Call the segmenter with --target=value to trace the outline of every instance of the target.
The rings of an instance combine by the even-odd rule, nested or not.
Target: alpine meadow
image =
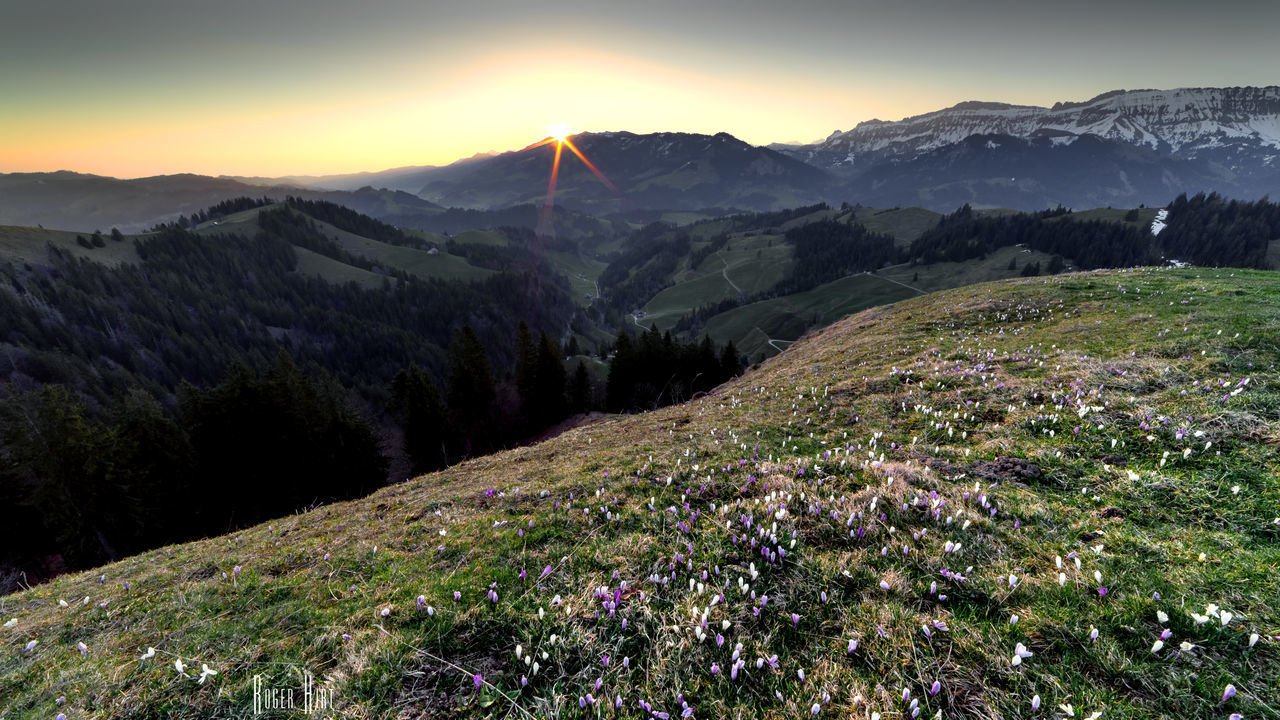
[[[54,0],[6,7],[0,29],[0,495],[0,720],[319,719],[1280,720],[1280,201],[1280,51],[1274,41],[1280,6],[1176,0],[1153,9],[1083,0],[1067,12],[1041,5],[741,0],[431,4],[395,0],[200,4]]]

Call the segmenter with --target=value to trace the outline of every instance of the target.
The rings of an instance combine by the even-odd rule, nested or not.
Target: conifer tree
[[[566,371],[557,345],[544,331],[541,335],[537,353],[535,379],[536,385],[534,417],[538,419],[539,429],[553,425],[563,420],[565,415]]]
[[[448,417],[442,398],[430,376],[414,364],[398,373],[392,383],[391,392],[392,411],[401,424],[404,434],[404,448],[414,473],[426,473],[445,467],[448,463],[447,449],[449,430]]]
[[[569,390],[571,411],[575,413],[585,413],[590,411],[592,404],[592,394],[589,374],[583,361],[579,360],[572,377]]]
[[[458,456],[474,456],[487,452],[496,446],[497,434],[494,427],[496,390],[485,351],[472,328],[468,325],[457,331],[449,349],[449,376],[447,396],[447,405],[457,433],[456,447]]]

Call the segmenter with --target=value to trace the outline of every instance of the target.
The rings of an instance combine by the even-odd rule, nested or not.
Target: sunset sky
[[[281,0],[190,2],[179,0],[49,0],[40,3],[0,0],[0,172],[69,170],[127,177],[183,172],[271,176],[351,172],[447,162],[479,152],[519,148],[546,135],[548,126],[563,121],[575,130],[729,132],[749,142],[811,141],[871,118],[897,119],[972,99],[1043,105],[1062,100],[1083,100],[1110,89],[1276,84],[1280,59],[1275,28],[1280,26],[1280,3],[1240,2],[955,2],[948,0],[769,2],[762,0],[648,0],[641,2],[472,0],[468,2]]]

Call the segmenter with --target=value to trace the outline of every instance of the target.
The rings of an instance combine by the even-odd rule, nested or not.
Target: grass
[[[873,274],[857,274],[828,283],[803,293],[744,305],[712,317],[707,324],[707,332],[719,342],[732,340],[740,351],[750,358],[771,356],[812,328],[830,323],[849,313],[935,291],[1017,276],[1025,265],[1038,262],[1044,268],[1052,257],[1047,254],[1012,246],[998,249],[984,258],[958,263],[940,263],[914,266],[905,264],[884,268]],[[674,309],[656,317],[660,328],[675,322]],[[1013,271],[1007,267],[1011,258],[1018,263]],[[649,316],[644,323],[653,321]]]
[[[1125,217],[1129,211],[1125,209],[1107,208],[1097,208],[1073,212],[1065,216],[1058,216],[1080,221],[1099,220],[1113,222],[1126,222]],[[1159,208],[1140,208],[1138,212],[1138,221],[1131,223],[1144,227],[1149,227],[1156,216]]]
[[[608,264],[595,258],[587,257],[583,254],[558,251],[546,251],[545,256],[569,282],[573,290],[575,301],[582,307],[588,306],[597,295],[597,279]]]
[[[336,242],[343,250],[383,266],[404,271],[419,277],[461,281],[480,280],[492,275],[494,271],[472,265],[463,258],[443,251],[443,236],[412,230],[411,235],[440,244],[436,254],[414,248],[388,244],[352,233],[324,222],[312,219],[318,230]],[[379,287],[384,276],[322,256],[299,247],[295,247],[299,257],[299,269],[335,283],[354,281],[365,287]],[[265,208],[254,208],[201,224],[197,231],[203,234],[236,233],[251,235],[259,231],[257,223],[258,213]],[[494,242],[488,232],[472,234],[472,242]],[[281,202],[267,208],[281,207]]]
[[[317,276],[330,283],[339,284],[354,282],[364,288],[380,288],[384,281],[390,282],[390,278],[340,261],[304,248],[295,246],[294,251],[297,258],[296,272]]]
[[[791,248],[784,243],[781,236],[764,234],[740,234],[732,237],[721,250],[711,254],[696,268],[685,267],[677,271],[674,277],[675,284],[658,293],[642,308],[646,314],[642,321],[645,328],[654,323],[662,330],[668,330],[683,316],[703,306],[743,294],[750,295],[770,288],[785,278],[792,266]]]
[[[74,256],[86,258],[112,266],[124,263],[137,263],[139,259],[135,250],[132,235],[127,235],[124,242],[112,241],[109,232],[104,232],[105,247],[88,249],[78,245],[77,236],[88,239],[93,234],[17,226],[0,226],[0,257],[19,263],[44,264],[48,262],[48,247],[52,246],[70,253]]]
[[[497,246],[507,246],[509,242],[506,236],[497,230],[467,230],[456,235],[454,239],[457,243],[464,244],[494,245]]]
[[[810,328],[832,322],[851,313],[870,307],[894,302],[918,294],[909,289],[869,274],[857,274],[821,285],[809,291],[743,305],[712,317],[707,324],[706,332],[715,341],[721,343],[733,340],[739,351],[749,358],[772,355],[778,351],[777,346],[768,345],[768,339],[794,341]]]
[[[899,246],[906,246],[936,225],[942,216],[938,213],[918,207],[886,209],[861,208],[854,212],[854,220],[871,231],[891,235]]]
[[[1280,718],[1280,477],[1280,278],[1268,272],[1190,269],[1090,272],[966,287],[853,314],[692,403],[578,428],[538,445],[484,457],[352,501],[325,506],[211,540],[168,547],[2,598],[0,615],[17,621],[0,632],[0,718],[251,717],[254,675],[296,692],[305,670],[332,690],[338,717],[681,717],[808,717],[909,718],[913,700],[924,718],[1063,718],[1068,703],[1077,717],[1170,718]],[[219,673],[200,684],[173,668],[178,657],[194,677],[206,663]],[[1032,655],[1012,664],[1019,643]]]
[[[1007,246],[996,249],[984,258],[977,258],[963,262],[943,262],[919,266],[900,265],[882,269],[877,274],[909,285],[923,291],[930,292],[984,282],[1018,277],[1026,265],[1038,263],[1043,270],[1053,257],[1049,254],[1016,246]],[[1012,271],[1008,267],[1010,260],[1015,260],[1016,266]]]

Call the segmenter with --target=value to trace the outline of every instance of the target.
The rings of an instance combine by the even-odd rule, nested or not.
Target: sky
[[[1280,65],[1280,4],[1273,1],[1007,2],[815,0],[627,0],[362,0],[223,0],[197,3],[184,0],[0,0],[0,172],[70,170],[129,178],[183,172],[274,177],[372,171],[411,165],[440,165],[477,153],[517,149],[546,136],[549,126],[564,122],[574,131],[729,132],[750,143],[813,141],[870,119],[895,120],[973,99],[1036,105],[1087,98],[1114,89],[1277,84]]]

